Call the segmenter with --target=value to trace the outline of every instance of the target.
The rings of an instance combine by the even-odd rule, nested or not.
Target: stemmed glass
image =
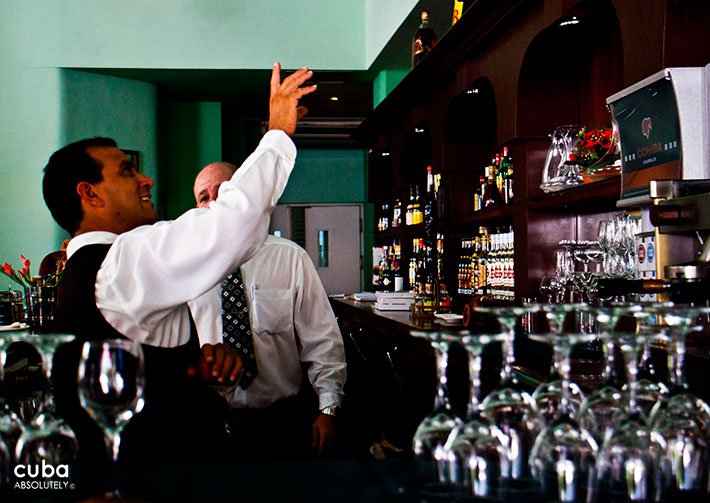
[[[43,395],[40,411],[25,428],[17,443],[16,450],[17,462],[30,465],[38,463],[43,459],[57,464],[70,464],[74,462],[78,453],[78,443],[74,433],[65,421],[56,415],[51,387],[52,363],[54,352],[60,345],[74,340],[75,336],[70,334],[50,333],[41,334],[19,334],[18,339],[33,344],[42,357],[42,365],[45,382],[49,383],[49,389]]]
[[[485,347],[492,342],[501,342],[505,339],[505,334],[477,335],[464,334],[460,340],[468,354],[468,360],[470,391],[466,422],[458,425],[453,429],[445,445],[445,449],[448,453],[449,475],[451,482],[462,486],[466,493],[478,497],[490,497],[494,495],[495,485],[499,479],[500,462],[504,448],[489,422],[482,417],[480,405],[480,384],[481,356]]]
[[[622,391],[615,378],[616,357],[615,359],[616,343],[613,333],[619,320],[623,316],[641,312],[641,306],[637,304],[626,304],[615,303],[605,306],[586,306],[581,309],[594,314],[600,331],[599,337],[602,341],[605,361],[602,384],[596,389],[585,397],[578,413],[578,419],[583,427],[592,432],[598,442],[602,442],[618,417],[625,414],[627,394]]]
[[[23,429],[22,423],[17,416],[7,405],[4,398],[5,392],[4,370],[6,359],[5,346],[9,346],[13,342],[17,340],[15,334],[11,333],[0,332],[0,382],[2,382],[3,389],[0,395],[0,488],[3,488],[8,482],[8,475],[14,458],[13,454],[16,443],[22,433]]]
[[[449,399],[447,383],[448,354],[450,343],[456,339],[450,332],[430,332],[412,331],[411,335],[427,340],[434,350],[437,374],[437,383],[434,407],[431,413],[422,420],[415,432],[413,440],[413,446],[414,454],[424,462],[435,462],[437,483],[426,485],[427,491],[444,495],[457,491],[449,477],[448,460],[448,453],[445,447],[447,440],[453,429],[462,423],[461,419],[453,412]]]
[[[145,382],[144,359],[140,344],[127,339],[106,339],[102,340],[84,342],[78,371],[78,389],[81,404],[103,430],[106,437],[107,449],[113,461],[113,466],[117,466],[122,431],[131,418],[143,408],[143,394]],[[117,483],[114,483],[112,495],[118,495]]]
[[[575,412],[570,399],[570,367],[571,350],[574,345],[591,341],[596,338],[596,334],[576,333],[564,333],[560,334],[529,334],[530,339],[551,344],[560,356],[561,391],[560,404],[553,422],[538,435],[530,455],[530,464],[533,477],[540,483],[543,496],[546,500],[557,500],[566,502],[585,501],[589,490],[589,483],[593,476],[595,461],[598,445],[592,434],[582,427],[574,418]]]
[[[536,432],[540,429],[539,418],[535,413],[531,395],[521,387],[513,372],[515,327],[518,317],[524,314],[538,312],[542,306],[538,304],[528,304],[523,306],[477,307],[477,311],[494,315],[499,320],[504,336],[503,343],[503,357],[500,384],[482,401],[482,416],[496,427],[496,431],[504,445],[506,455],[501,461],[501,475],[503,483],[508,483],[510,490],[519,487],[526,489],[525,485],[530,482],[529,474],[528,458]]]
[[[708,486],[708,460],[710,456],[710,449],[708,445],[710,430],[710,406],[689,391],[684,374],[685,340],[688,333],[693,330],[699,316],[710,312],[710,308],[697,306],[689,306],[668,303],[650,306],[649,310],[661,316],[668,327],[671,344],[669,351],[669,369],[672,383],[666,400],[655,405],[651,413],[650,422],[654,431],[667,441],[670,470],[673,481],[673,489],[677,498],[701,495],[705,497],[710,490]]]
[[[562,388],[564,381],[561,375],[562,354],[560,345],[552,344],[553,350],[552,366],[548,379],[538,385],[532,395],[533,402],[537,411],[544,419],[544,424],[550,424],[558,414],[563,392]],[[582,303],[573,304],[548,304],[543,306],[551,333],[559,335],[563,332],[563,324],[568,314],[576,312],[588,305]],[[578,385],[568,380],[567,399],[568,405],[576,413],[579,409],[584,396]],[[593,337],[587,340],[592,340],[597,337]]]
[[[667,443],[661,436],[652,431],[646,426],[637,398],[638,352],[642,342],[647,336],[634,333],[626,334],[617,333],[612,336],[618,341],[626,365],[629,394],[628,403],[629,411],[625,418],[611,429],[600,450],[597,459],[596,475],[593,486],[592,501],[599,501],[628,499],[634,501],[662,501],[665,496],[668,476],[666,458]]]

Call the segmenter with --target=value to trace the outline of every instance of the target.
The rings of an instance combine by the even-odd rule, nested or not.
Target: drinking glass
[[[106,339],[97,341],[87,341],[83,344],[78,373],[78,390],[81,404],[104,431],[107,443],[107,449],[116,468],[120,448],[121,432],[132,417],[143,409],[143,394],[145,382],[143,353],[140,344],[127,339]],[[112,495],[118,495],[117,485],[114,481]]]
[[[447,372],[449,344],[457,339],[449,332],[432,332],[412,331],[411,335],[427,340],[434,350],[437,373],[437,382],[435,402],[433,410],[429,415],[425,417],[416,429],[413,440],[413,449],[416,456],[427,464],[434,462],[436,470],[436,483],[425,484],[425,491],[444,496],[457,492],[458,488],[453,484],[450,475],[448,464],[449,457],[445,445],[453,429],[462,423],[461,419],[456,416],[452,410],[449,399],[447,384]]]
[[[484,334],[476,335],[464,334],[460,341],[468,353],[470,392],[466,421],[456,426],[452,431],[444,448],[448,452],[449,476],[451,481],[463,487],[465,493],[477,497],[494,497],[500,474],[500,461],[504,453],[504,448],[492,425],[481,416],[480,399],[480,384],[481,356],[485,346],[493,342],[502,342],[505,336],[501,334]]]
[[[667,454],[670,465],[670,474],[672,478],[671,497],[676,499],[705,498],[710,490],[708,486],[708,461],[710,457],[709,439],[710,429],[710,406],[705,402],[690,392],[685,377],[684,365],[685,355],[685,339],[688,333],[693,330],[699,316],[710,313],[710,308],[666,303],[650,306],[649,310],[661,317],[667,328],[671,345],[669,349],[669,369],[671,377],[671,386],[665,401],[656,403],[651,413],[650,422],[654,432],[665,439],[667,443]]]
[[[592,501],[619,501],[623,500],[640,501],[663,501],[666,495],[668,476],[666,456],[667,444],[662,437],[648,428],[643,419],[643,415],[637,400],[638,351],[641,344],[641,340],[647,336],[634,333],[628,334],[615,333],[613,335],[620,347],[626,364],[629,393],[628,404],[629,409],[628,414],[611,428],[598,454],[592,497]]]
[[[78,452],[78,443],[74,433],[64,420],[57,415],[55,411],[51,382],[52,368],[52,363],[54,352],[59,345],[75,340],[75,335],[54,333],[36,334],[18,334],[18,339],[32,344],[39,352],[42,358],[42,366],[45,382],[48,383],[47,389],[43,394],[39,413],[26,425],[17,443],[16,450],[17,463],[28,465],[39,464],[41,460],[50,461],[56,465],[61,464],[72,464],[76,459]]]
[[[586,396],[581,405],[578,415],[578,419],[581,425],[593,434],[600,444],[618,419],[626,413],[627,394],[623,392],[616,378],[616,360],[615,356],[616,346],[616,339],[613,334],[619,319],[626,315],[633,315],[642,311],[641,305],[636,304],[613,303],[603,306],[588,306],[580,308],[594,315],[596,319],[605,359],[602,384]]]
[[[504,333],[501,383],[482,401],[482,416],[496,427],[497,432],[505,448],[506,455],[501,461],[501,476],[504,490],[527,490],[532,486],[528,462],[528,457],[536,434],[540,427],[540,418],[536,415],[531,395],[521,387],[513,371],[515,327],[518,317],[524,314],[538,312],[542,306],[538,304],[528,304],[523,306],[477,307],[477,311],[496,316]]]
[[[562,354],[560,345],[552,344],[553,352],[551,370],[548,378],[537,386],[532,395],[534,405],[538,413],[544,420],[544,424],[551,424],[558,414],[562,398],[564,381],[561,375]],[[574,304],[548,304],[543,306],[543,310],[548,321],[550,332],[558,335],[562,333],[564,322],[568,314],[576,312],[585,307],[585,303],[576,303]],[[584,396],[578,385],[568,380],[567,398],[569,407],[576,413],[581,405]],[[588,340],[596,339],[595,336]]]
[[[532,475],[538,481],[544,500],[571,502],[586,501],[593,475],[598,445],[592,434],[582,427],[575,419],[575,410],[572,406],[570,398],[570,361],[572,347],[577,344],[589,342],[596,338],[596,334],[578,333],[529,334],[530,339],[551,344],[560,355],[561,393],[560,404],[554,419],[537,437],[530,455],[530,464]]]
[[[16,415],[7,405],[4,398],[5,390],[0,394],[0,488],[5,487],[8,482],[9,473],[14,461],[14,448],[23,430],[22,423]],[[6,358],[5,347],[16,341],[15,333],[0,332],[0,382],[2,382],[4,387],[4,370]]]

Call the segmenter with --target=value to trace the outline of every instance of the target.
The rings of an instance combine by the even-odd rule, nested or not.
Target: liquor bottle
[[[416,225],[422,223],[424,220],[423,215],[422,204],[418,185],[414,185],[414,193],[412,207],[412,225]]]
[[[501,172],[503,176],[503,194],[506,204],[510,204],[513,199],[513,160],[509,153],[508,147],[506,145],[503,149],[503,155],[501,159]]]
[[[394,202],[393,209],[393,213],[392,224],[391,222],[392,227],[399,227],[401,224],[401,215],[402,207],[401,202],[398,197]]]
[[[486,176],[485,191],[482,197],[482,206],[484,209],[492,206],[505,204],[496,184],[495,175],[495,165],[486,166]]]
[[[409,200],[406,208],[405,217],[405,225],[409,226],[413,225],[413,221],[414,199],[414,186],[410,185],[409,190]]]
[[[415,33],[413,38],[412,49],[412,67],[416,66],[431,50],[434,46],[436,44],[437,38],[435,33],[429,24],[429,16],[427,11],[422,11],[421,16],[421,23]]]

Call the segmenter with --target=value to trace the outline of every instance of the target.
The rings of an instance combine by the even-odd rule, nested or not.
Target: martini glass
[[[553,352],[552,367],[548,379],[538,385],[532,395],[534,405],[538,413],[544,420],[544,424],[551,424],[557,415],[562,398],[562,387],[563,381],[560,371],[563,356],[560,345],[552,344]],[[542,307],[548,322],[552,334],[561,334],[563,330],[563,324],[568,315],[588,306],[582,302],[573,304],[547,304]],[[568,406],[572,408],[575,413],[578,411],[584,396],[578,385],[568,380]]]
[[[671,377],[671,385],[666,401],[657,403],[652,410],[650,420],[653,430],[666,440],[672,480],[672,497],[677,499],[706,498],[709,491],[708,484],[708,461],[710,457],[710,449],[708,445],[710,437],[710,406],[705,402],[690,392],[685,377],[685,341],[687,334],[693,330],[699,316],[710,313],[710,308],[666,303],[662,305],[651,306],[650,310],[660,316],[667,327],[671,343],[669,350],[669,369]]]
[[[496,316],[504,333],[501,383],[482,401],[482,416],[495,426],[495,430],[505,448],[505,455],[501,460],[501,477],[502,489],[512,497],[516,492],[529,490],[533,485],[531,480],[528,459],[536,433],[540,428],[540,419],[535,414],[535,410],[530,393],[522,388],[513,371],[513,364],[515,360],[514,345],[514,328],[518,317],[524,314],[538,312],[542,306],[538,304],[528,304],[523,306],[477,307],[476,310]]]
[[[470,392],[466,421],[456,426],[452,431],[445,446],[448,453],[449,477],[452,482],[463,487],[465,493],[477,497],[490,497],[495,495],[495,485],[499,480],[500,460],[504,453],[504,448],[489,422],[482,417],[480,405],[480,386],[481,356],[485,347],[492,342],[502,342],[505,338],[504,334],[481,335],[464,334],[460,341],[468,353]]]
[[[434,350],[437,373],[437,383],[434,407],[431,413],[422,420],[415,432],[413,440],[413,446],[414,454],[427,465],[434,464],[436,471],[436,482],[424,485],[424,491],[435,495],[446,496],[457,493],[458,489],[452,482],[449,476],[449,469],[448,464],[449,456],[445,445],[453,429],[462,423],[461,419],[456,416],[451,407],[448,394],[447,381],[448,352],[450,343],[457,339],[449,332],[432,332],[412,331],[411,335],[427,340]]]
[[[55,467],[60,464],[73,464],[78,453],[78,444],[74,433],[64,420],[57,415],[54,408],[54,402],[52,393],[49,389],[44,395],[40,413],[28,424],[17,442],[16,451],[17,463],[28,465],[40,464],[42,460],[53,463]],[[50,382],[53,353],[59,345],[74,340],[75,336],[70,334],[45,333],[43,334],[21,334],[17,336],[22,340],[31,343],[38,349],[43,361],[42,365],[45,381]]]
[[[528,335],[531,339],[551,344],[560,355],[560,373],[562,378],[560,403],[555,419],[537,437],[530,456],[530,464],[533,477],[539,482],[542,495],[545,500],[569,502],[586,502],[591,480],[593,476],[598,445],[592,434],[582,427],[575,418],[575,409],[571,406],[570,381],[570,366],[571,350],[574,345],[590,342],[596,338],[596,334],[578,333],[563,333],[561,334],[536,334]]]
[[[668,481],[667,460],[666,456],[667,446],[665,439],[647,427],[637,397],[638,353],[643,341],[647,336],[634,333],[628,334],[617,333],[613,335],[621,349],[626,366],[629,393],[628,402],[629,412],[611,428],[597,456],[596,474],[591,497],[592,501],[661,501],[665,500]]]

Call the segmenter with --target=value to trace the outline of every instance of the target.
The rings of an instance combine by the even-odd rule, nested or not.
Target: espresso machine
[[[710,179],[710,65],[691,68],[667,68],[607,98],[607,102],[619,139],[622,168],[620,198],[616,206],[641,214],[642,232],[637,236],[637,244],[640,278],[631,288],[645,300],[672,300],[676,302],[707,302],[710,298]]]

